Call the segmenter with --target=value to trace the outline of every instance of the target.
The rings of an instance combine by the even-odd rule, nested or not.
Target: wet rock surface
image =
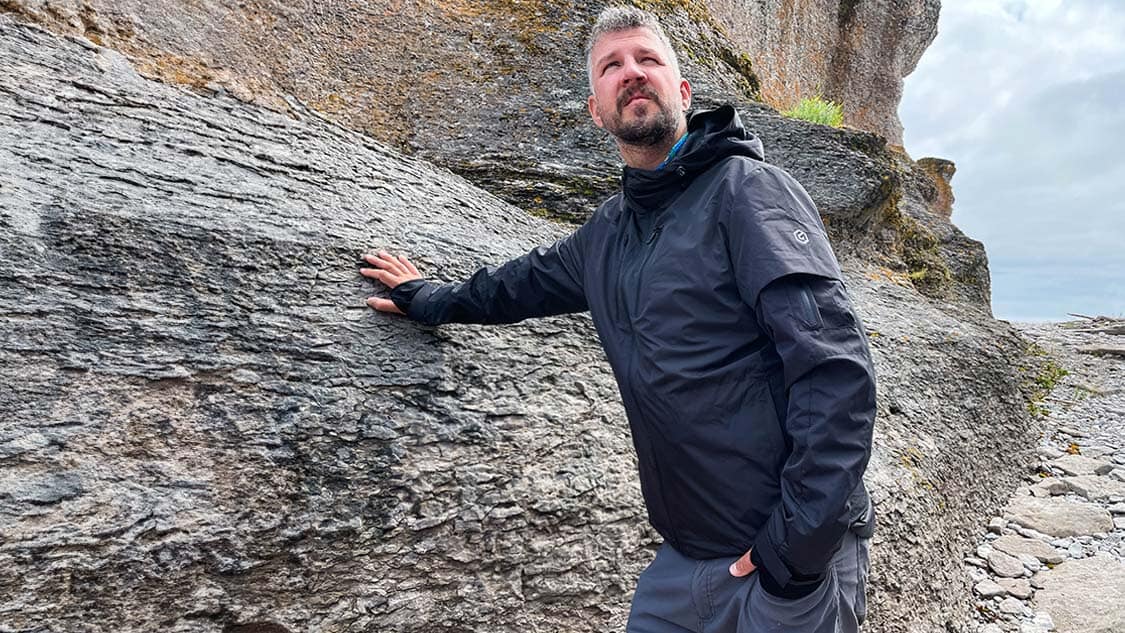
[[[1053,631],[1064,633],[1125,631],[1125,520],[1125,490],[1113,476],[1120,464],[1125,464],[1125,363],[1112,357],[1091,356],[1082,352],[1086,347],[1108,344],[1116,335],[1086,321],[1061,324],[1022,324],[1018,327],[1036,344],[1033,350],[1044,361],[1036,378],[1043,388],[1048,377],[1053,384],[1039,393],[1040,404],[1033,404],[1043,418],[1044,434],[1035,459],[1027,463],[1025,485],[1017,489],[1001,518],[995,518],[973,556],[966,558],[968,576],[974,580],[980,632]],[[1001,551],[1022,561],[1028,586],[998,576],[1012,575],[979,565],[981,549]]]
[[[431,277],[456,280],[482,264],[499,262],[567,233],[567,228],[532,218],[440,168],[405,157],[292,102],[285,116],[220,94],[205,96],[142,78],[124,56],[82,38],[64,39],[0,16],[0,380],[13,389],[0,393],[0,549],[2,625],[12,630],[184,631],[271,630],[505,631],[622,629],[634,581],[657,545],[640,501],[630,440],[611,375],[586,316],[555,318],[504,328],[424,327],[367,309],[361,299],[378,290],[356,273],[360,252],[381,247],[408,251]],[[955,554],[1002,505],[1034,443],[1017,366],[1025,361],[1024,342],[975,303],[928,300],[908,279],[840,244],[850,289],[868,330],[879,376],[880,408],[869,478],[880,516],[873,554],[869,632],[960,630],[968,623],[972,589]],[[875,224],[866,239],[906,240],[888,224]],[[861,163],[839,165],[839,180],[863,180]],[[903,209],[921,205],[924,193],[904,188]],[[810,161],[832,155],[813,146]]]

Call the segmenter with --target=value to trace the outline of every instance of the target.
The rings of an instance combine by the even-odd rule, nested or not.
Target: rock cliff
[[[791,107],[802,98],[818,94],[843,105],[846,124],[883,135],[892,144],[902,146],[902,126],[896,111],[902,96],[903,78],[912,72],[921,56],[936,35],[941,0],[705,0],[718,21],[731,36],[732,42],[751,57],[759,79],[762,99],[780,109]]]
[[[583,41],[593,19],[606,3],[569,0],[383,1],[344,0],[328,3],[294,3],[281,0],[219,0],[202,4],[177,0],[2,0],[0,7],[60,32],[81,35],[133,57],[141,74],[206,90],[219,90],[284,112],[288,95],[354,129],[362,130],[399,149],[447,167],[523,209],[572,221],[584,219],[591,205],[614,189],[619,157],[603,134],[587,124]],[[778,107],[788,107],[796,97],[819,93],[844,103],[847,124],[883,135],[893,145],[902,143],[897,113],[902,81],[935,33],[939,0],[822,0],[818,2],[723,0],[633,0],[636,4],[660,13],[698,95],[756,110],[758,98]],[[768,148],[777,145],[764,128]]]
[[[152,57],[126,58],[85,38],[64,39],[0,15],[0,382],[0,516],[0,626],[3,630],[190,631],[620,631],[632,585],[655,545],[637,490],[630,442],[611,376],[586,317],[555,318],[506,328],[424,327],[368,310],[361,300],[374,289],[355,273],[358,253],[375,246],[409,250],[431,276],[453,279],[562,235],[567,227],[533,218],[451,174],[323,118],[295,99],[271,101],[279,113],[230,97],[219,78],[202,94],[140,77]],[[872,135],[786,121],[764,107],[744,104],[745,117],[766,139],[768,150],[812,191],[836,240],[858,308],[866,321],[880,378],[880,414],[869,478],[881,512],[872,580],[871,632],[959,630],[971,603],[958,549],[1002,501],[1034,433],[1024,411],[1023,342],[986,312],[987,272],[981,248],[930,211],[937,194],[931,179]],[[541,113],[508,108],[509,126],[529,134],[558,135],[564,149],[605,143],[591,129],[575,135],[546,125]],[[206,42],[207,9],[177,28]],[[319,49],[328,60],[363,54],[359,44]],[[76,13],[88,37],[107,14]],[[747,76],[728,73],[725,90],[750,92]],[[471,20],[478,6],[449,3]],[[690,16],[679,8],[671,19],[685,29]],[[140,30],[113,21],[118,34]]]

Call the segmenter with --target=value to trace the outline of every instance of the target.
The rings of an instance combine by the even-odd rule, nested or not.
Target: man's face
[[[588,107],[595,124],[611,133],[620,142],[631,145],[644,146],[659,145],[674,136],[690,103],[691,94],[690,87],[671,64],[668,51],[656,35],[645,27],[605,34],[598,39],[591,53],[593,92],[588,101]]]

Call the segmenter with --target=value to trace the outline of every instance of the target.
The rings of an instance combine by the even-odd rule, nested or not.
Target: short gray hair
[[[651,31],[666,48],[669,56],[670,63],[678,75],[680,71],[677,55],[669,39],[656,18],[653,14],[635,7],[627,7],[617,6],[606,8],[601,12],[588,37],[585,49],[587,75],[591,91],[593,91],[593,64],[592,55],[593,49],[597,42],[603,35],[638,28],[645,28]]]

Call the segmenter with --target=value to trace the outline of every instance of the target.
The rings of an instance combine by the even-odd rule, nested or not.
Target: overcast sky
[[[968,235],[985,243],[992,273],[993,309],[998,318],[1021,321],[1065,319],[1068,312],[1125,317],[1125,0],[947,0],[942,4],[938,35],[906,83],[900,113],[904,125],[906,149],[915,159],[933,155],[955,161],[953,222]]]

